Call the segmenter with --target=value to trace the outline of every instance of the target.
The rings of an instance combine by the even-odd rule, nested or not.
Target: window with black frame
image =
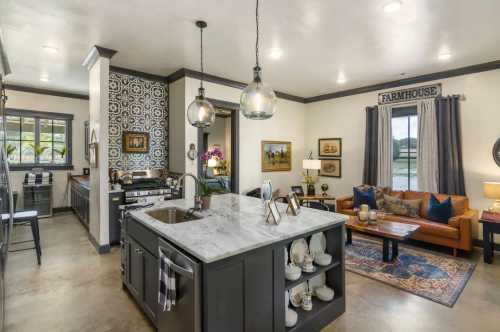
[[[10,166],[12,170],[28,170],[34,167],[41,167],[47,169],[72,169],[71,141],[72,121],[73,115],[69,114],[65,114],[20,110],[8,109],[6,113],[6,149]]]
[[[394,190],[418,190],[417,169],[417,149],[418,121],[417,110],[416,106],[409,106],[405,107],[395,107],[392,111],[392,126],[393,148],[393,174],[392,179]]]

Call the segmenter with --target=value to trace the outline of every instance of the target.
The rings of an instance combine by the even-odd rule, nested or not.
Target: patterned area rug
[[[382,260],[382,245],[380,241],[355,236],[352,245],[346,245],[345,257],[347,270],[382,282],[447,306],[452,308],[474,271],[475,265],[465,260],[430,252],[423,249],[413,248],[400,245],[399,256],[395,262],[385,264]]]

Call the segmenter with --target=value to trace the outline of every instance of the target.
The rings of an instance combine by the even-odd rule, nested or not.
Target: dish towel
[[[175,271],[171,268],[172,262],[163,252],[160,248],[159,253],[160,266],[159,273],[159,287],[158,302],[162,311],[171,311],[172,307],[175,306],[176,298],[176,284]]]

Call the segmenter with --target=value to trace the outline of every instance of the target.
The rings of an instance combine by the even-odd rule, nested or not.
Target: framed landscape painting
[[[339,159],[322,159],[321,162],[321,168],[319,172],[319,176],[331,177],[340,178],[341,176],[341,160]]]
[[[145,132],[124,131],[123,134],[122,140],[123,145],[122,150],[123,148],[123,153],[149,153],[149,148],[150,140],[149,133]]]
[[[322,139],[318,139],[318,151],[319,157],[329,157],[338,158],[342,156],[342,139],[340,138],[326,138]]]
[[[281,141],[262,141],[261,146],[261,156],[262,172],[285,171],[290,171],[291,169],[292,152],[291,151],[291,142]]]

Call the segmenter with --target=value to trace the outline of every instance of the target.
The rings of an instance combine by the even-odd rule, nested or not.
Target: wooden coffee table
[[[421,227],[421,226],[384,220],[385,221],[378,221],[376,225],[370,225],[364,226],[359,223],[358,217],[350,217],[346,223],[347,239],[347,244],[352,244],[352,232],[354,231],[360,233],[377,237],[383,239],[383,262],[389,262],[395,260],[399,254],[399,242],[407,239]],[[392,243],[392,255],[389,260],[389,243]]]

